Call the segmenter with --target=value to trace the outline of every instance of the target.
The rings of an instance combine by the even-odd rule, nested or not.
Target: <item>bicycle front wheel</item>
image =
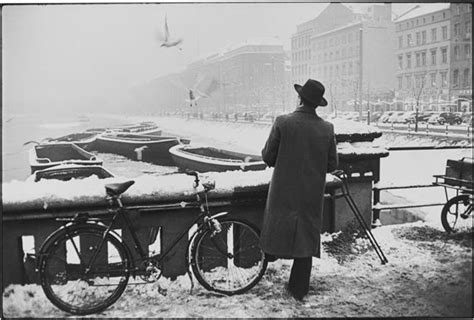
[[[115,302],[124,291],[129,279],[129,261],[127,252],[122,243],[114,237],[109,234],[103,239],[105,228],[87,226],[74,226],[63,231],[46,247],[41,255],[39,267],[41,285],[48,299],[61,310],[78,315],[92,314],[102,311]]]
[[[441,214],[441,221],[444,228],[447,232],[454,232],[458,230],[468,228],[472,228],[472,204],[470,200],[470,196],[467,194],[462,194],[452,198],[443,206]]]
[[[262,277],[267,267],[267,262],[264,254],[259,245],[259,230],[245,221],[235,220],[220,220],[221,227],[221,231],[206,230],[196,236],[191,249],[191,264],[193,272],[199,283],[209,290],[229,295],[244,293],[254,287]]]

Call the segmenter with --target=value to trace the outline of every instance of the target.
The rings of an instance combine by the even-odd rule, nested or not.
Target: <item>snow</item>
[[[94,318],[139,317],[153,318],[170,317],[198,317],[215,318],[228,317],[239,318],[262,317],[266,318],[323,317],[472,317],[472,233],[450,235],[422,221],[410,224],[385,226],[372,230],[389,261],[383,266],[367,240],[358,236],[346,237],[344,241],[339,241],[342,233],[322,236],[323,243],[321,260],[314,257],[310,283],[310,291],[302,303],[294,300],[285,290],[291,267],[291,260],[280,260],[270,263],[262,280],[246,294],[226,296],[207,291],[194,279],[194,287],[191,293],[191,282],[187,275],[180,276],[174,281],[163,277],[154,283],[146,285],[129,285],[121,298],[104,312],[89,316]],[[73,317],[55,308],[47,299],[39,285],[9,285],[3,293],[3,311],[5,317],[52,317],[56,318]]]
[[[3,203],[5,211],[28,207],[42,207],[43,209],[73,206],[78,203],[86,203],[90,202],[104,205],[105,189],[106,184],[129,181],[126,177],[116,177],[104,179],[100,179],[94,176],[83,179],[73,179],[69,181],[51,180],[40,180],[39,182],[21,181],[16,180],[3,184]],[[136,182],[124,193],[124,205],[129,201],[137,202],[149,200],[175,199],[180,200],[194,195],[196,191],[193,187],[194,177],[178,173],[160,176],[148,175],[142,175],[132,179]],[[216,182],[216,188],[209,193],[209,199],[218,196],[230,196],[237,189],[243,189],[251,187],[268,185],[272,174],[273,168],[257,171],[238,171],[212,172],[200,174],[201,183],[198,192],[203,190],[201,184],[207,181]],[[339,179],[327,173],[327,183],[334,183]]]

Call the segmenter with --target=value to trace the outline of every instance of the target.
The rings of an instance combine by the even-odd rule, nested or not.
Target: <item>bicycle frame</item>
[[[95,261],[98,253],[102,248],[105,242],[107,235],[110,234],[117,238],[123,243],[120,236],[112,230],[115,222],[120,215],[123,218],[126,226],[132,237],[135,251],[139,254],[139,261],[144,261],[147,259],[157,259],[157,262],[161,262],[171,251],[188,233],[192,226],[200,221],[207,222],[218,217],[228,214],[228,212],[220,212],[211,216],[210,213],[206,193],[204,193],[205,199],[205,205],[202,202],[198,192],[197,195],[197,202],[199,205],[200,213],[172,242],[169,247],[158,254],[149,256],[147,254],[140,244],[139,240],[135,231],[133,230],[131,221],[127,214],[127,212],[133,208],[128,208],[123,205],[119,197],[115,198],[109,199],[116,203],[117,207],[109,210],[113,215],[109,224],[103,223],[103,219],[87,217],[84,217],[82,221],[74,222],[63,226],[66,230],[66,235],[71,241],[75,250],[77,252],[82,264],[86,267],[86,272],[88,272]],[[87,263],[83,261],[76,245],[68,231],[68,228],[78,223],[85,222],[91,222],[96,221],[101,226],[105,228],[105,230],[97,249]],[[198,224],[198,228],[190,238],[188,248],[196,234],[202,229],[204,224]],[[137,270],[135,266],[135,260],[131,260],[133,271]],[[125,243],[124,245],[127,251],[130,255],[130,250]],[[149,209],[153,207],[145,207]],[[70,221],[68,218],[66,221]]]

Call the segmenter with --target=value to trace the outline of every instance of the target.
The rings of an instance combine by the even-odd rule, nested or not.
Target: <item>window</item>
[[[426,31],[422,31],[422,44],[426,44],[427,36]]]
[[[399,55],[398,58],[398,64],[399,70],[402,70],[403,68],[403,55]]]
[[[436,42],[437,40],[437,30],[436,28],[432,28],[431,31],[431,40],[432,42]]]
[[[458,36],[460,33],[460,25],[459,23],[455,23],[454,26],[454,36]]]
[[[421,37],[420,32],[416,32],[416,45],[420,45],[421,43]]]
[[[465,87],[469,87],[469,81],[470,77],[469,74],[469,70],[467,67],[465,70],[464,68],[463,81],[463,86]]]
[[[432,14],[431,19],[432,22],[435,21],[435,16],[433,15]]]
[[[353,40],[352,33],[349,33],[348,36],[348,41],[350,44]]]
[[[447,87],[447,72],[443,72],[439,73],[441,74],[441,83],[442,87]]]
[[[348,52],[349,57],[352,57],[353,55],[353,47],[349,47],[349,52],[348,50],[349,54]]]
[[[421,56],[419,52],[417,52],[416,55],[416,67],[420,67],[421,63]]]
[[[426,52],[424,51],[425,52],[421,52],[421,64],[422,66],[426,66]]]
[[[445,47],[443,48],[441,48],[442,59],[442,63],[447,63],[447,48]]]
[[[469,44],[465,44],[464,47],[464,53],[466,58],[471,58],[471,45]]]
[[[343,48],[341,54],[341,58],[345,58],[346,56],[346,50],[347,49]]]
[[[348,65],[348,75],[352,75],[353,70],[352,67],[353,69],[353,64],[351,60]]]
[[[436,49],[432,49],[431,52],[431,65],[436,65]]]
[[[447,26],[443,26],[442,29],[442,38],[443,40],[447,40],[448,38]]]
[[[430,76],[430,83],[431,87],[436,87],[436,73],[431,73]]]
[[[406,54],[406,67],[407,69],[411,68],[411,54]]]
[[[469,39],[471,35],[472,29],[472,23],[471,21],[467,21],[465,22],[465,26],[466,38],[468,38]]]
[[[458,4],[456,5],[455,6],[455,14],[458,15],[460,14],[460,5]]]
[[[407,36],[407,45],[408,47],[412,46],[412,36],[413,35],[409,34]]]
[[[459,72],[456,68],[453,72],[453,77],[452,81],[453,87],[458,87],[459,83]]]
[[[399,48],[402,48],[403,46],[403,36],[399,36],[398,41],[399,39]]]
[[[412,77],[409,75],[406,76],[406,81],[407,89],[413,88],[412,87]]]
[[[459,60],[460,58],[460,52],[459,48],[460,49],[458,45],[454,46],[454,58],[455,60]]]
[[[398,89],[401,90],[402,88],[403,83],[402,78],[400,75],[398,78],[397,76],[398,80]]]

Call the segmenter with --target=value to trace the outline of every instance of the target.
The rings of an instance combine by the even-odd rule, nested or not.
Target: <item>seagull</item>
[[[167,22],[167,16],[165,16],[165,32],[164,36],[158,29],[158,39],[161,43],[160,47],[172,47],[176,46],[179,50],[182,50],[182,48],[178,46],[178,45],[182,43],[183,40],[180,38],[174,39],[170,38],[169,30]]]
[[[198,75],[195,83],[190,89],[188,86],[184,85],[182,81],[179,81],[179,83],[173,82],[176,86],[184,88],[188,93],[188,99],[184,100],[189,103],[190,107],[197,106],[197,101],[202,98],[209,98],[211,93],[215,91],[218,87],[218,83],[217,80],[213,79],[206,90],[202,91],[197,88],[204,80],[206,76]]]

